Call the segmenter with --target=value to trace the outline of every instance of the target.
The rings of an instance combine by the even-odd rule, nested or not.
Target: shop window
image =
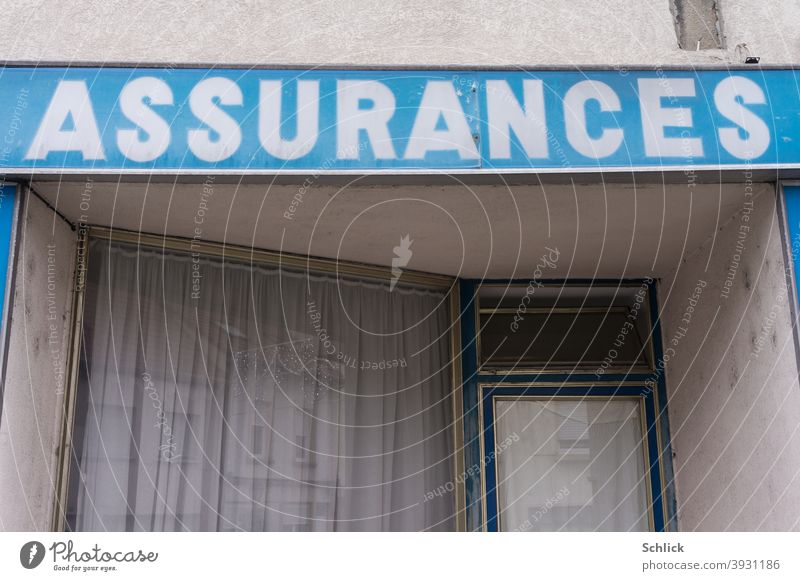
[[[466,525],[469,530],[506,531],[664,531],[673,527],[674,511],[665,387],[662,370],[655,281],[649,278],[641,281],[559,281],[505,282],[461,281],[462,344],[468,347],[462,360],[462,376],[473,380],[465,384],[463,400],[466,443],[465,464],[481,466],[480,474],[465,477],[465,488],[477,501],[467,505]]]
[[[648,509],[641,405],[634,399],[501,398],[494,399],[496,441],[518,440],[497,457],[497,475],[498,529],[504,531],[648,531]]]
[[[80,375],[77,387],[66,528],[77,531],[265,530],[451,530],[455,529],[453,415],[447,289],[299,270],[98,240],[90,242]]]
[[[481,285],[479,292],[479,355],[481,368],[516,371],[528,369],[555,371],[586,368],[603,373],[610,369],[639,370],[653,367],[648,290],[646,286],[518,285]]]
[[[484,447],[485,515],[488,530],[524,532],[547,531],[636,531],[663,530],[664,510],[655,397],[647,386],[636,382],[597,384],[564,383],[558,386],[533,382],[526,384],[482,384],[482,438]]]

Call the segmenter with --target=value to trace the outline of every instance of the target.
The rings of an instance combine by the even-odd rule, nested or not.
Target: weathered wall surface
[[[203,184],[158,184],[99,182],[34,182],[35,189],[71,221],[78,224],[88,190],[91,194],[91,221],[95,225],[157,233],[321,257],[390,266],[394,247],[407,234],[413,241],[413,255],[407,266],[411,269],[466,278],[524,278],[530,276],[547,247],[558,249],[562,258],[550,274],[553,278],[631,278],[658,275],[671,271],[685,248],[696,248],[743,203],[742,187],[738,184],[668,184],[611,184],[497,186],[360,186],[357,182],[341,188],[333,186],[278,186],[219,184],[207,178]]]
[[[800,20],[800,4],[790,1],[727,0],[720,4],[726,50],[680,51],[670,1],[644,2],[636,0],[575,0],[559,3],[543,0],[520,2],[482,0],[467,4],[453,0],[414,0],[367,3],[351,1],[311,2],[236,0],[182,2],[134,3],[118,0],[40,1],[35,3],[1,0],[0,9],[17,31],[0,37],[0,58],[5,59],[284,64],[512,65],[517,66],[596,64],[668,64],[741,62],[735,51],[735,45],[744,42],[767,63],[799,62],[800,30],[791,24]]]
[[[685,50],[717,49],[723,47],[719,1],[715,0],[671,0],[675,19],[679,46]]]
[[[70,318],[76,237],[71,227],[34,195],[26,195],[16,265],[17,270],[11,315],[9,355],[0,428],[0,530],[12,531],[29,530],[50,530],[54,493],[55,461],[60,427],[67,345],[67,328]]]
[[[736,55],[738,45],[746,44],[745,54],[749,51],[750,55],[761,57],[761,64],[791,63],[796,64],[800,59],[800,27],[795,25],[800,17],[800,4],[794,0],[784,0],[768,2],[760,2],[756,0],[720,0],[723,37],[728,52],[737,63],[742,61]]]
[[[698,250],[691,253],[661,286],[669,409],[676,481],[679,526],[683,531],[704,530],[800,530],[800,422],[800,391],[796,356],[793,340],[775,193],[771,185],[754,186],[753,195],[747,197],[741,210]]]

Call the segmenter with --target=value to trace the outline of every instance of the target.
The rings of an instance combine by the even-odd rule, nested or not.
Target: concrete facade
[[[0,530],[50,530],[54,503],[55,479],[62,418],[75,259],[76,235],[71,226],[56,214],[38,197],[28,192],[24,193],[18,252],[16,258],[16,281],[10,313],[11,318],[8,359],[0,434]]]
[[[770,186],[755,187],[749,201],[710,237],[701,247],[689,253],[677,269],[662,281],[663,325],[669,405],[680,530],[786,531],[800,529],[800,489],[797,485],[800,465],[800,397],[797,360],[787,288],[775,190]]]
[[[422,0],[365,4],[351,1],[297,3],[284,0],[133,4],[117,0],[103,2],[97,0],[66,3],[50,0],[27,4],[3,0],[0,9],[17,23],[17,32],[0,38],[0,55],[7,60],[184,63],[382,65],[500,65],[515,66],[572,65],[617,65],[740,64],[744,61],[737,45],[744,44],[766,64],[797,63],[800,56],[800,30],[787,24],[800,19],[800,5],[790,1],[725,0],[720,6],[724,50],[679,50],[671,0],[654,2],[574,0],[565,5],[539,0],[522,3],[481,1],[467,5],[451,0],[433,3]]]

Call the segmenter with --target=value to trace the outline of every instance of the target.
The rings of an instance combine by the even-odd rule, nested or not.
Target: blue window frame
[[[793,278],[789,287],[794,287],[795,291],[795,296],[791,304],[795,309],[797,306],[796,289],[800,288],[800,183],[794,182],[782,184],[783,198],[783,210],[785,214],[784,233],[785,238],[784,243],[785,247],[788,252],[788,261],[791,266]]]
[[[495,402],[502,397],[519,401],[529,398],[555,400],[574,400],[585,401],[590,398],[601,398],[612,401],[619,398],[634,399],[641,404],[644,439],[643,446],[645,453],[645,484],[647,495],[649,530],[664,531],[664,508],[662,500],[661,471],[657,431],[648,427],[657,425],[654,392],[642,382],[637,385],[590,384],[580,385],[567,383],[556,386],[535,382],[520,384],[516,382],[493,384],[481,384],[481,410],[483,442],[483,476],[485,480],[485,514],[486,530],[494,532],[500,529],[497,472],[496,464],[502,451],[495,437]]]
[[[639,286],[647,288],[648,292],[653,363],[650,369],[632,366],[629,371],[611,370],[599,377],[585,366],[558,372],[518,369],[508,372],[480,368],[478,294],[481,284],[527,285],[529,281],[484,281],[464,280],[460,282],[464,440],[464,465],[471,468],[465,469],[464,490],[467,530],[498,531],[498,494],[496,470],[496,454],[494,401],[498,398],[550,398],[554,401],[572,398],[634,398],[641,403],[642,416],[643,449],[646,453],[645,470],[650,529],[654,531],[677,530],[672,469],[663,356],[655,281],[643,280],[605,281],[565,280],[541,281],[541,285],[600,285]]]

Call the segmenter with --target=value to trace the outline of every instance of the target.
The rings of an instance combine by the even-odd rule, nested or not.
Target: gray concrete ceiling
[[[393,249],[406,234],[413,241],[408,269],[474,278],[524,278],[532,276],[547,247],[558,251],[557,265],[543,269],[543,278],[662,276],[677,267],[682,259],[713,239],[718,229],[742,207],[745,192],[743,184],[637,184],[480,186],[450,185],[422,186],[360,186],[357,180],[347,186],[315,185],[310,177],[307,185],[195,183],[33,182],[34,189],[73,223],[83,218],[89,224],[191,238],[198,234],[204,240],[387,266],[392,265]],[[774,195],[771,184],[755,184],[756,195]]]

